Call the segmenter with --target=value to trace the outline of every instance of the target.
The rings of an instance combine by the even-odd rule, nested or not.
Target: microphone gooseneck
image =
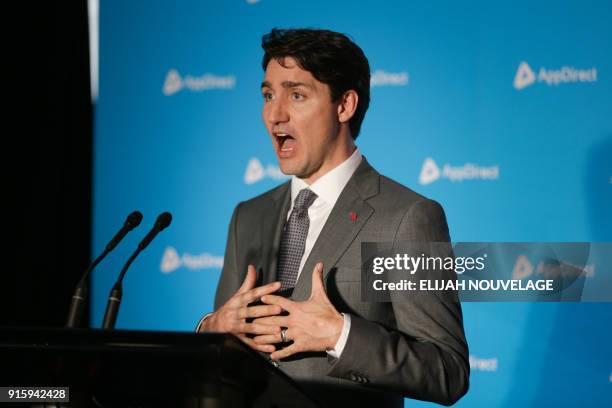
[[[95,268],[121,241],[127,234],[141,223],[143,216],[139,211],[133,211],[126,219],[122,227],[109,242],[102,253],[91,263],[82,276],[76,286],[72,297],[66,324],[66,328],[74,328],[79,326],[88,294],[88,287],[87,283],[91,273]]]

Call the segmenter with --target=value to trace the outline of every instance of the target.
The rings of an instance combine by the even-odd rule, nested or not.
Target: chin
[[[283,164],[283,162],[281,159],[279,162],[279,166],[282,173],[289,176],[296,175],[297,172],[295,168],[294,167],[287,164]]]

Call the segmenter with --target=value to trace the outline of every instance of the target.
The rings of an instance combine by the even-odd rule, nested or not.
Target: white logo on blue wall
[[[163,93],[168,96],[173,94],[181,90],[183,86],[182,80],[179,74],[176,70],[172,69],[168,72],[163,88]]]
[[[536,266],[524,255],[522,254],[518,256],[512,271],[512,279],[519,280],[528,278],[535,274],[536,275],[546,275],[547,271],[547,266],[545,262],[539,261]],[[584,273],[584,277],[591,278],[595,277],[596,269],[596,265],[592,263],[579,268],[581,269],[580,273]],[[566,265],[561,264],[557,267],[563,272],[566,272],[568,277],[571,273],[575,273],[576,268],[568,264]]]
[[[469,362],[471,370],[476,371],[490,372],[494,372],[498,370],[498,358],[481,358],[476,356],[470,355],[469,358]]]
[[[442,178],[448,179],[452,182],[461,182],[467,180],[497,180],[499,177],[499,165],[485,167],[476,165],[471,163],[467,163],[461,166],[453,166],[449,164],[442,165],[442,170],[430,156],[424,160],[419,177],[419,183],[422,185],[428,185]]]
[[[258,182],[268,177],[274,180],[283,180],[288,178],[289,176],[283,174],[279,167],[271,164],[268,164],[265,168],[262,164],[259,159],[255,158],[251,158],[248,163],[244,176],[244,182],[250,185]]]
[[[204,253],[197,255],[193,255],[185,253],[181,256],[174,247],[169,246],[165,249],[160,266],[161,273],[170,273],[182,267],[192,270],[208,269],[212,268],[219,269],[223,267],[223,257],[213,255],[209,253]]]
[[[533,274],[533,266],[525,255],[518,256],[513,269],[512,275],[512,279],[516,279],[518,280],[526,278]]]
[[[513,85],[517,90],[521,90],[535,83],[544,83],[549,86],[557,86],[561,84],[568,83],[597,82],[597,70],[595,67],[587,69],[577,69],[571,66],[564,66],[558,69],[548,69],[541,66],[537,75],[526,61],[522,61],[519,65],[515,76]]]
[[[371,81],[370,83],[371,87],[390,86],[407,86],[409,82],[409,74],[404,71],[396,73],[388,72],[381,70],[377,70],[371,74]]]
[[[196,92],[214,89],[234,89],[236,84],[236,79],[234,75],[220,76],[207,73],[197,77],[186,75],[183,79],[176,69],[169,69],[162,89],[163,95],[170,96],[184,89]]]
[[[431,158],[426,158],[423,164],[419,178],[419,183],[423,185],[429,184],[437,180],[440,176],[440,171],[434,160]]]
[[[533,71],[527,62],[521,62],[515,76],[514,82],[514,86],[518,91],[532,84],[537,79]]]

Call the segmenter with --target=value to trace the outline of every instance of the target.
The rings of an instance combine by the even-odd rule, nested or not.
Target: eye
[[[262,95],[265,102],[271,101],[273,97],[272,93],[268,92],[264,92]]]
[[[292,92],[291,95],[291,99],[297,101],[303,100],[305,97],[304,95],[298,92]]]

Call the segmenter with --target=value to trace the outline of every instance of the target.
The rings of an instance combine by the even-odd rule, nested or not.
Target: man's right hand
[[[249,322],[245,320],[261,317],[279,315],[283,309],[277,305],[267,305],[247,306],[251,303],[260,300],[262,296],[275,292],[281,287],[281,283],[277,281],[255,288],[256,278],[256,271],[254,265],[248,265],[246,278],[236,293],[222,306],[203,320],[197,332],[227,332],[235,335],[252,348],[259,351],[271,353],[275,351],[275,347],[271,345],[261,345],[254,342],[247,334],[262,335],[280,333],[280,327],[264,325],[253,322]]]

